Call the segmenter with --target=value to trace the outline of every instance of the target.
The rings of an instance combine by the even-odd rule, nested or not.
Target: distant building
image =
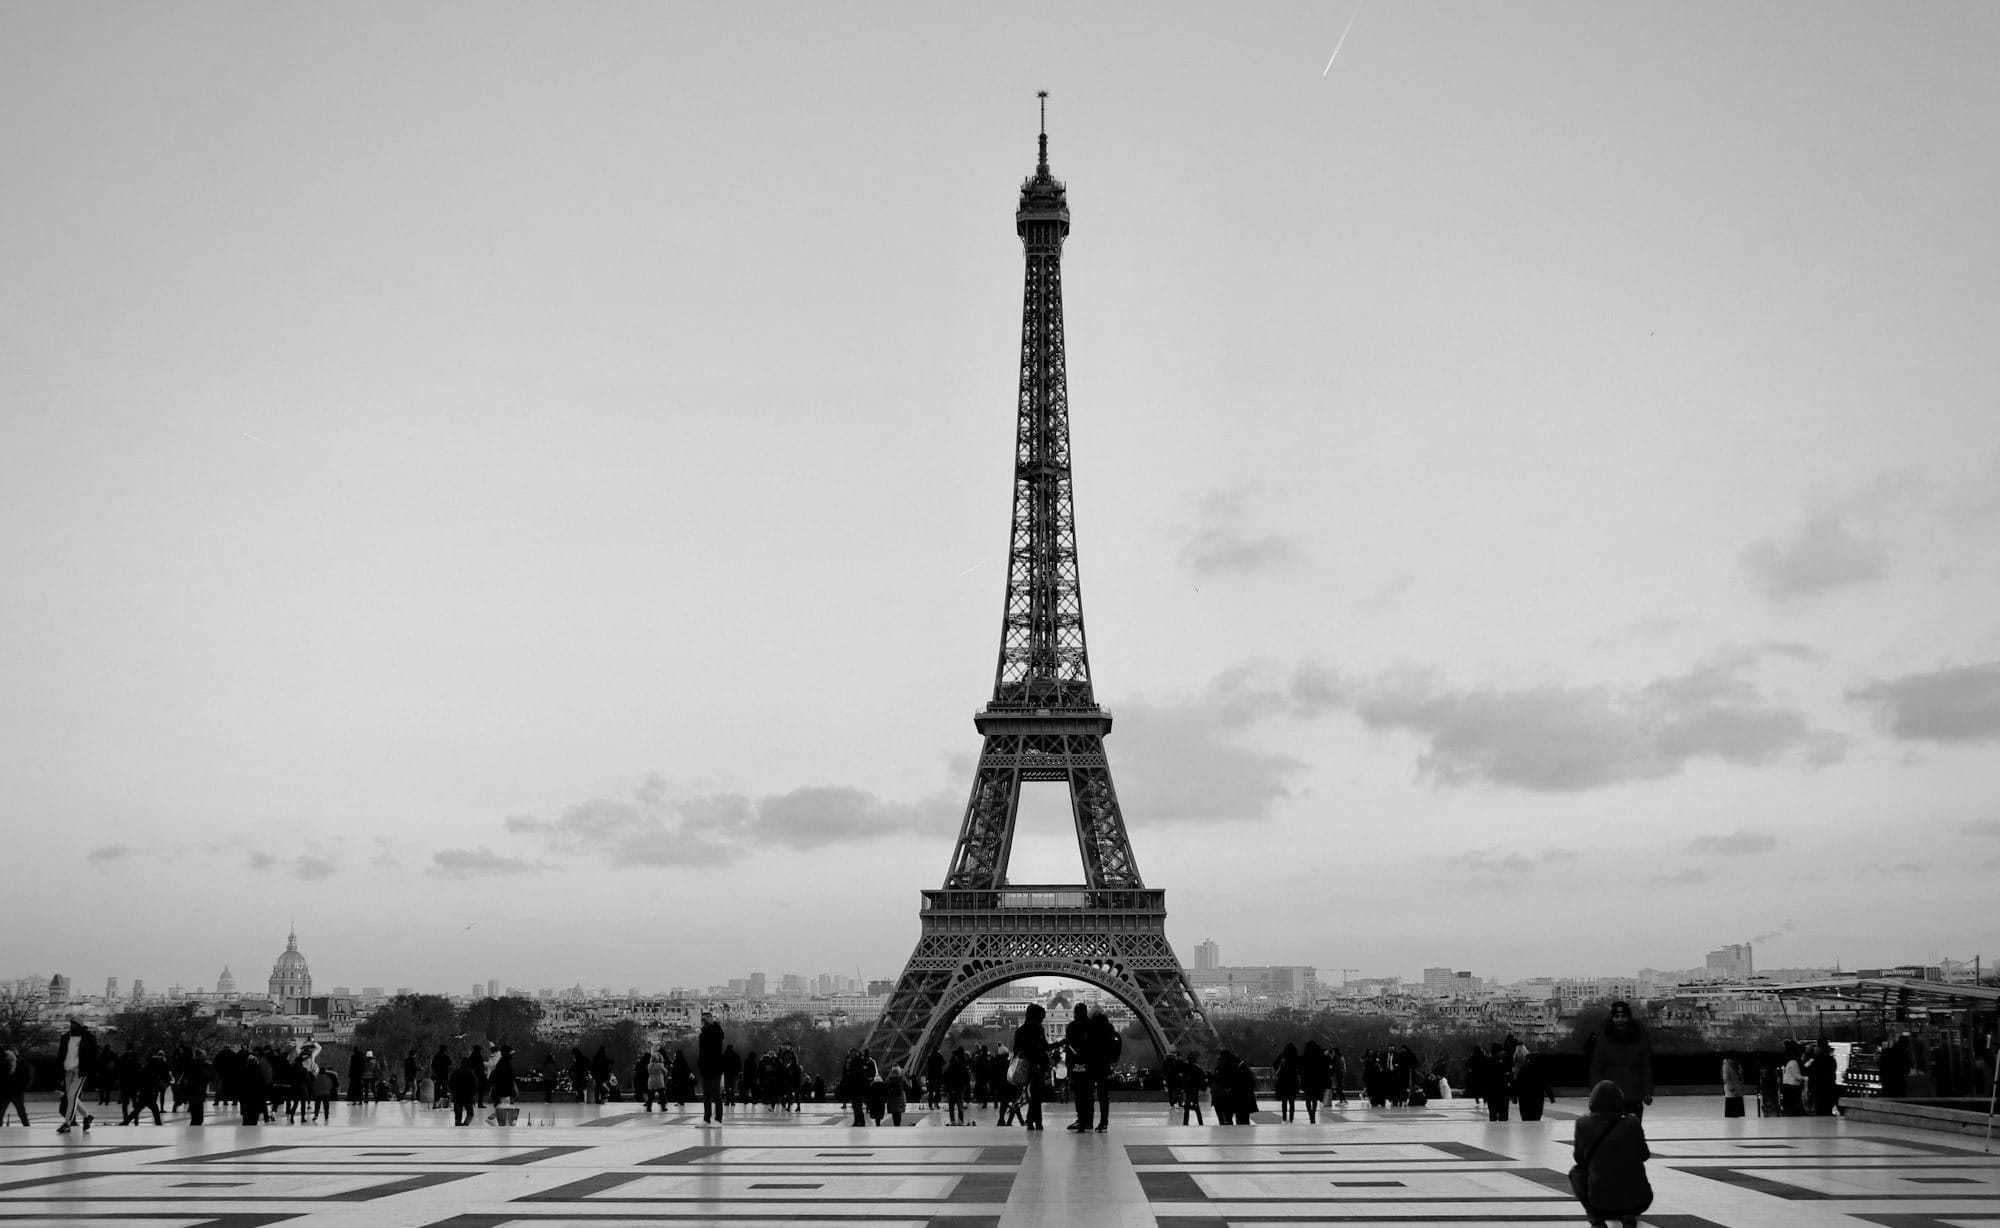
[[[1478,979],[1469,971],[1460,971],[1445,967],[1432,967],[1424,969],[1424,987],[1427,991],[1443,993],[1461,993],[1470,992],[1478,988]]]
[[[144,979],[135,978],[130,993],[131,1000],[135,1003],[143,1002],[145,996]]]
[[[1749,981],[1754,975],[1754,971],[1751,944],[1728,944],[1706,955],[1706,969],[1712,978],[1740,981]]]
[[[268,995],[281,1012],[302,1014],[306,1012],[303,1003],[312,997],[312,981],[307,962],[298,949],[295,928],[288,935],[287,947],[274,964],[268,985]]]
[[[746,991],[748,997],[759,998],[766,996],[766,975],[761,972],[754,972],[749,976]]]
[[[1211,938],[1205,938],[1195,949],[1196,961],[1195,970],[1208,971],[1217,969],[1220,965],[1219,945]]]
[[[1256,997],[1302,1001],[1317,987],[1316,969],[1305,966],[1245,966],[1184,970],[1191,988],[1198,994]]]
[[[57,973],[50,977],[48,989],[48,1004],[54,1008],[66,1007],[69,1003],[71,994],[70,983],[65,974]]]
[[[217,979],[215,992],[218,997],[225,997],[234,996],[237,992],[233,975],[228,966],[226,965]]]
[[[499,984],[496,978],[489,978],[486,984],[486,996],[492,998],[497,998],[499,995]]]
[[[117,976],[112,976],[107,979],[104,997],[107,1004],[116,1000],[119,992],[119,982]]]

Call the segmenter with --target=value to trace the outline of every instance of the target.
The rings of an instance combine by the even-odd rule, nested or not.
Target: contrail
[[[968,574],[982,566],[990,559],[990,555],[989,558],[984,558],[957,574],[961,577]]]
[[[1361,10],[1362,5],[1358,3],[1341,34],[1322,74],[1323,78],[1328,74],[1345,40],[1352,28]]]
[[[240,431],[241,434],[267,447],[274,447],[270,442],[246,431]]]

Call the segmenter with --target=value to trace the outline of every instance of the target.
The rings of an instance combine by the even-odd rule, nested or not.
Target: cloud
[[[1705,835],[1694,838],[1689,847],[1689,851],[1697,853],[1710,853],[1730,856],[1756,854],[1770,851],[1777,846],[1776,838],[1764,832],[1738,831],[1725,835]]]
[[[1708,882],[1712,876],[1708,871],[1696,869],[1687,869],[1671,874],[1651,876],[1647,881],[1649,885],[1664,887],[1691,886],[1698,885]]]
[[[1741,561],[1756,585],[1769,597],[1779,600],[1807,597],[1840,588],[1868,583],[1881,577],[1887,570],[1887,552],[1881,544],[1863,539],[1839,516],[1823,513],[1814,516],[1792,535],[1784,540],[1764,539],[1746,549]]]
[[[1905,862],[1894,863],[1888,869],[1890,873],[1913,874],[1920,874],[1927,873],[1930,869],[1929,863]]]
[[[1874,682],[1847,692],[1849,700],[1872,705],[1878,721],[1898,740],[1952,743],[2000,741],[2000,661],[1951,667]]]
[[[246,864],[248,868],[258,871],[280,870],[301,881],[321,881],[334,875],[339,868],[335,863],[320,856],[308,854],[289,859],[278,856],[263,850],[252,848],[246,852]]]
[[[509,876],[545,871],[547,866],[497,854],[483,846],[475,849],[450,848],[437,851],[433,856],[433,865],[428,872],[436,877],[456,879]]]
[[[593,798],[570,808],[552,820],[517,814],[504,821],[508,832],[537,837],[559,852],[599,855],[614,866],[700,866],[728,864],[762,847],[809,850],[882,838],[896,833],[947,830],[957,817],[958,805],[943,793],[914,803],[888,802],[865,790],[843,786],[808,786],[754,800],[731,792],[678,797],[662,776],[653,773],[625,799]]]
[[[1217,490],[1201,494],[1192,499],[1191,520],[1183,529],[1179,557],[1198,579],[1231,574],[1252,574],[1288,567],[1298,561],[1301,554],[1292,539],[1279,534],[1253,534],[1246,527],[1247,490]]]
[[[1968,834],[1987,837],[2000,837],[2000,821],[1987,820],[1969,822],[1963,825],[1963,830]]]
[[[105,869],[117,863],[128,859],[136,855],[136,850],[129,845],[115,844],[92,849],[86,856],[87,862],[100,869]]]
[[[1746,941],[1753,945],[1775,940],[1793,931],[1796,927],[1794,919],[1786,918],[1778,929],[1754,935]]]
[[[1343,700],[1370,728],[1414,731],[1429,744],[1418,760],[1419,775],[1442,785],[1488,783],[1544,792],[1578,791],[1674,775],[1695,759],[1710,758],[1738,765],[1762,765],[1795,752],[1818,764],[1839,758],[1843,745],[1837,736],[1814,729],[1801,712],[1766,700],[1746,676],[1758,653],[1736,651],[1718,656],[1685,672],[1634,687],[1544,685],[1510,688],[1445,686],[1431,671],[1407,668],[1343,686]]]
[[[1913,472],[1894,471],[1883,474],[1843,495],[1823,501],[1809,511],[1805,520],[1789,535],[1767,537],[1750,545],[1740,559],[1754,585],[1775,601],[1788,601],[1873,582],[1886,575],[1891,562],[1885,534],[1894,518],[1924,493],[1924,484]]]

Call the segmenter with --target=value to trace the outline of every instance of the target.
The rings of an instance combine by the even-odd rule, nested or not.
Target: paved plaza
[[[1281,1124],[1267,1112],[1252,1127],[1176,1127],[1161,1104],[1120,1106],[1108,1134],[1073,1135],[1056,1105],[1046,1132],[944,1125],[941,1113],[917,1112],[902,1129],[853,1128],[828,1105],[793,1116],[740,1109],[723,1128],[702,1128],[698,1113],[645,1114],[635,1106],[524,1105],[522,1126],[451,1128],[449,1115],[402,1103],[337,1109],[333,1125],[98,1126],[62,1137],[49,1124],[0,1130],[0,1221],[84,1228],[252,1228],[263,1225],[477,1228],[723,1223],[745,1228],[776,1223],[964,1228],[1069,1224],[1193,1228],[1285,1224],[1516,1226],[1583,1222],[1566,1188],[1574,1102],[1560,1100],[1545,1121],[1490,1123],[1470,1101],[1413,1109],[1324,1113],[1320,1125]],[[1656,1206],[1645,1222],[1667,1228],[1783,1228],[1824,1225],[1947,1228],[2000,1227],[2000,1157],[1982,1154],[1979,1140],[1826,1118],[1722,1120],[1716,1098],[1662,1099],[1648,1115]]]

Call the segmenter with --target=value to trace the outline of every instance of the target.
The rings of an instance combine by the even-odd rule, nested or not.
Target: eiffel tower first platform
[[[978,997],[1005,983],[1027,977],[1064,976],[1099,986],[1132,1010],[1161,1053],[1213,1046],[1213,1035],[1166,937],[1164,891],[1144,886],[1117,800],[1104,745],[1113,718],[1093,696],[1086,646],[1073,509],[1060,261],[1070,222],[1065,187],[1050,174],[1044,123],[1036,172],[1022,186],[1016,222],[1026,261],[1011,540],[1002,635],[992,701],[974,717],[983,750],[945,884],[923,894],[921,938],[867,1044],[882,1066],[922,1061],[941,1043],[952,1020]],[[1066,781],[1086,882],[1076,885],[1013,885],[1006,877],[1023,781]]]

